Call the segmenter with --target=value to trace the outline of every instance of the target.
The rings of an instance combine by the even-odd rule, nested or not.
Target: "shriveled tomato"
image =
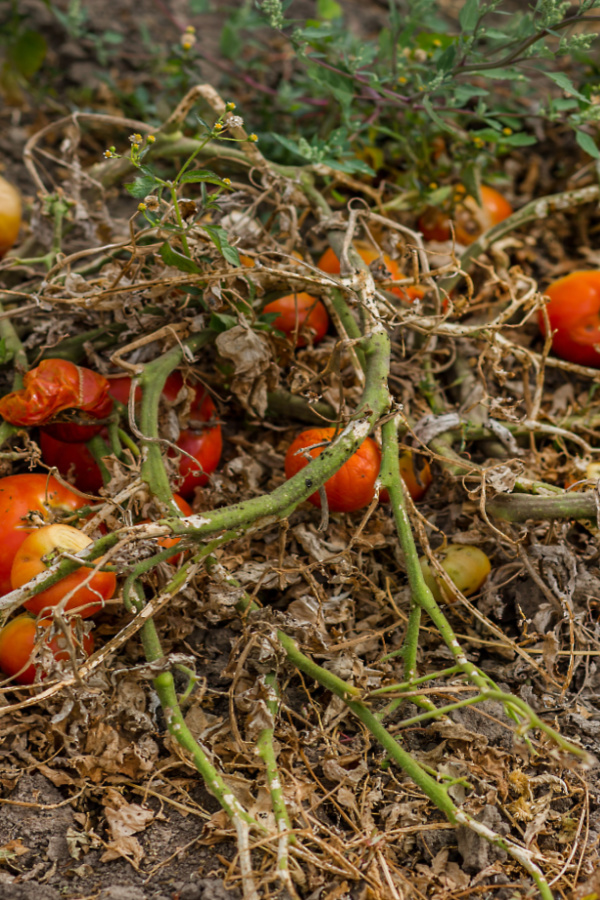
[[[76,443],[60,441],[51,436],[46,429],[40,429],[39,441],[43,461],[49,466],[55,467],[61,474],[83,492],[97,494],[103,485],[102,477],[99,466],[85,443]]]
[[[184,496],[190,496],[197,486],[207,485],[209,475],[217,468],[222,452],[222,437],[220,424],[208,424],[215,418],[216,408],[211,398],[203,386],[192,388],[192,395],[184,412],[188,420],[188,427],[181,430],[176,446],[190,456],[181,454],[179,472],[182,480],[176,489]],[[182,375],[178,371],[170,374],[163,390],[163,396],[167,402],[174,403],[180,396],[185,385]],[[123,377],[110,381],[110,394],[122,404],[128,405],[131,383],[131,378]],[[170,455],[175,455],[177,451],[172,451]]]
[[[93,542],[91,538],[69,525],[55,524],[42,527],[28,534],[15,555],[11,570],[11,583],[13,588],[18,588],[26,584],[37,575],[45,571],[61,553],[76,554]],[[76,612],[83,617],[88,617],[101,610],[105,601],[112,597],[116,588],[116,575],[111,572],[97,572],[92,574],[93,569],[83,566],[55,584],[26,601],[24,605],[30,611],[36,614],[59,605],[65,596],[73,591],[73,595],[65,604],[65,611]],[[91,574],[88,584],[84,583]]]
[[[588,270],[574,272],[554,282],[544,292],[550,298],[546,307],[552,333],[552,348],[556,355],[571,362],[600,369],[600,270]],[[541,331],[545,336],[545,322],[541,311],[537,316]]]
[[[50,633],[51,620],[45,619],[36,624],[36,618],[24,613],[11,621],[0,631],[0,668],[5,675],[13,677],[15,681],[21,684],[34,684],[39,661],[36,665],[35,653],[37,628],[41,629],[37,636],[42,638],[45,632]],[[44,642],[58,662],[69,659],[68,641],[62,633],[58,632],[51,637],[46,637]],[[91,634],[84,635],[80,644],[76,645],[76,632],[72,626],[72,638],[78,649],[86,658],[94,651],[94,641]]]
[[[306,334],[310,333],[314,344],[318,343],[326,334],[329,324],[329,317],[323,303],[318,299],[306,293],[302,292],[284,296],[267,304],[263,309],[263,313],[277,313],[278,317],[272,323],[273,327],[292,339],[296,338],[295,345],[301,348],[307,344]]]
[[[41,473],[30,473],[8,476],[0,480],[0,596],[8,593],[12,588],[10,577],[11,568],[15,554],[33,527],[28,517],[30,513],[34,513],[47,522],[73,512],[83,506],[87,502],[53,478]]]
[[[381,463],[381,450],[372,438],[366,438],[358,449],[324,485],[329,509],[333,512],[353,512],[366,506],[373,500],[375,483],[379,474]],[[335,437],[336,429],[331,427],[308,429],[297,436],[288,449],[285,460],[285,474],[288,479],[304,468],[309,462],[309,456],[314,459],[322,453],[326,445]],[[321,499],[318,490],[307,499],[314,505],[321,508]],[[314,448],[310,450],[305,449],[324,442],[324,446]]]
[[[381,255],[372,245],[362,241],[355,241],[352,246],[360,256],[367,266],[376,261],[381,259],[385,267],[388,271],[390,280],[400,280],[405,277],[396,261],[386,254]],[[329,274],[340,275],[340,261],[331,247],[326,250],[317,263],[318,267]],[[423,288],[416,286],[410,286],[405,288],[397,287],[391,287],[391,292],[406,302],[412,303],[415,299],[423,297],[425,292]]]
[[[462,185],[457,188],[457,202],[454,212],[455,236],[458,243],[467,246],[474,242],[482,233],[510,216],[513,211],[512,207],[499,191],[482,184],[480,190],[482,205],[480,207],[474,198],[466,194]],[[451,237],[450,217],[443,211],[429,206],[418,220],[419,228],[426,240],[448,241]]]
[[[428,461],[422,457],[416,458],[410,451],[406,451],[399,457],[399,464],[400,474],[407,489],[414,502],[422,499],[433,480],[431,470]],[[380,493],[380,498],[381,502],[385,503],[389,502],[389,495],[387,489],[382,489]]]
[[[476,546],[456,544],[450,544],[442,551],[436,554],[442,567],[447,573],[460,592],[467,597],[477,592],[485,581],[491,570],[491,563],[486,554]],[[425,581],[437,602],[454,603],[457,598],[449,590],[445,584],[435,576],[427,559],[424,557],[419,560]]]
[[[19,193],[15,187],[2,177],[0,177],[0,258],[14,245],[18,237],[21,223],[22,209],[21,198]]]
[[[174,500],[182,514],[186,517],[192,515],[192,510],[189,504],[179,495],[175,493],[173,497]],[[165,537],[158,540],[158,543],[161,548],[166,549],[173,547],[182,539],[178,537]],[[167,562],[173,565],[177,564],[182,556],[180,552],[167,559]],[[143,523],[150,522],[154,520],[144,518]]]
[[[25,374],[23,388],[8,394],[0,399],[0,416],[13,425],[23,426],[46,425],[49,433],[58,440],[79,442],[88,440],[101,430],[102,424],[82,425],[70,422],[49,424],[56,415],[69,409],[76,410],[87,419],[101,419],[108,415],[112,409],[113,401],[108,395],[108,382],[105,377],[91,370],[62,359],[49,359],[43,361],[35,368]]]

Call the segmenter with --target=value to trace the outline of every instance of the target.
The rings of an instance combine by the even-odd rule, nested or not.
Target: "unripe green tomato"
[[[491,569],[491,563],[486,554],[477,547],[469,545],[450,544],[445,549],[436,554],[442,567],[456,586],[459,592],[468,597],[478,591],[485,581]],[[426,557],[421,557],[420,564],[425,581],[437,602],[454,603],[458,597],[451,593],[448,587],[435,577]]]

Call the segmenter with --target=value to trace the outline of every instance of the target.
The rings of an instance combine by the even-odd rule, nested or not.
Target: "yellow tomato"
[[[436,554],[442,567],[461,593],[467,597],[477,592],[485,581],[491,569],[490,561],[486,554],[476,546],[450,544],[442,551]],[[420,561],[420,566],[426,583],[437,602],[453,603],[457,599],[443,582],[435,576],[427,560],[423,557]]]
[[[17,239],[19,232],[21,221],[21,200],[20,195],[16,188],[0,176],[0,258],[13,246]]]

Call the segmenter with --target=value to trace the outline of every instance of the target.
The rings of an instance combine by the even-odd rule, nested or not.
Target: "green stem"
[[[265,702],[266,707],[272,723],[260,731],[257,738],[257,750],[265,765],[266,777],[270,792],[272,806],[279,834],[285,831],[290,832],[292,828],[291,821],[285,803],[282,784],[278,768],[274,745],[274,723],[279,711],[279,695],[276,674],[270,673],[265,676],[265,684],[269,693]],[[292,834],[287,834],[278,854],[280,870],[287,870],[288,866],[287,848],[289,844],[296,844],[296,837]]]

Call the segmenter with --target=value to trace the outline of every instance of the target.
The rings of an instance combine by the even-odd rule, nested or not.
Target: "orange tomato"
[[[14,245],[18,237],[21,223],[22,209],[21,198],[17,189],[2,177],[0,175],[0,258]]]
[[[19,684],[30,684],[34,683],[38,666],[35,661],[34,651],[36,643],[36,629],[49,631],[51,620],[45,619],[37,623],[35,618],[27,614],[23,614],[10,621],[0,632],[0,668],[4,674],[13,677]],[[46,638],[44,642],[53,654],[55,660],[60,661],[69,659],[68,639],[59,631],[51,638]],[[86,657],[93,653],[94,643],[92,634],[83,636],[80,648]],[[73,638],[76,632],[72,627]]]
[[[600,369],[600,270],[588,270],[574,272],[554,282],[544,292],[550,298],[546,307],[553,336],[552,341],[552,349],[560,358],[579,364]],[[541,332],[545,335],[545,322],[541,310],[538,314],[538,321]]]
[[[326,334],[329,324],[329,317],[323,303],[318,299],[306,293],[302,292],[284,296],[267,304],[263,309],[263,313],[277,313],[278,317],[272,323],[273,327],[294,340],[295,336],[295,346],[301,347],[308,344],[304,334],[311,333],[314,345],[318,343]]]
[[[73,592],[73,596],[69,599],[64,607],[65,611],[76,612],[83,617],[88,617],[101,610],[105,601],[113,596],[116,588],[116,575],[111,572],[97,572],[92,574],[93,569],[83,566],[28,600],[23,604],[31,612],[36,614],[60,604],[66,595]],[[61,552],[77,553],[93,542],[90,538],[77,529],[67,525],[56,524],[41,527],[30,533],[20,546],[14,558],[11,571],[11,581],[13,589],[23,586],[38,574],[42,573]],[[83,583],[91,576],[87,584]]]
[[[386,254],[381,255],[372,245],[361,241],[355,241],[352,246],[367,266],[380,258],[389,272],[391,280],[400,280],[405,277],[396,261]],[[340,261],[330,246],[320,258],[317,264],[321,270],[334,275],[340,275]],[[406,288],[393,287],[389,290],[404,301],[411,303],[416,299],[423,297],[425,291],[422,287],[410,286]]]
[[[474,242],[482,233],[510,216],[513,210],[509,202],[495,189],[481,184],[480,191],[483,206],[479,206],[474,198],[468,195],[458,202],[454,212],[455,236],[458,243],[467,246]],[[445,212],[429,206],[418,220],[419,229],[426,240],[446,241],[451,238],[450,218]],[[464,188],[460,185],[457,189],[457,196],[464,195]]]
[[[431,470],[427,460],[419,456],[419,469],[415,465],[415,457],[410,451],[406,451],[399,457],[399,464],[400,474],[407,490],[414,501],[420,500],[425,494],[433,480]],[[384,503],[389,502],[389,495],[387,489],[383,488],[380,493],[380,501]]]

